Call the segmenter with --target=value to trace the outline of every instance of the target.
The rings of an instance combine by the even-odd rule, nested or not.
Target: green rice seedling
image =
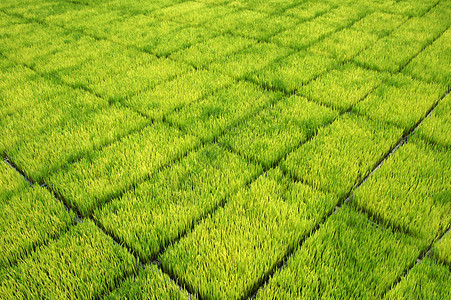
[[[106,230],[130,246],[139,257],[147,261],[152,260],[165,247],[191,228],[202,217],[226,201],[226,197],[235,191],[261,172],[261,168],[246,162],[237,155],[229,153],[215,145],[208,145],[195,152],[191,153],[179,163],[175,164],[151,177],[150,179],[123,195],[120,199],[114,200],[108,204],[101,210],[96,212],[94,216]]]
[[[199,101],[186,106],[167,116],[167,120],[181,127],[186,131],[195,135],[205,141],[211,141],[218,136],[228,128],[268,103],[274,102],[280,99],[282,94],[266,91],[251,83],[243,81],[237,83],[220,90],[213,94]]]
[[[407,65],[403,72],[426,81],[438,83],[445,85],[450,91],[451,87],[451,47],[449,46],[451,43],[451,30],[449,29],[444,32],[444,34],[435,41],[416,57]]]
[[[289,258],[285,267],[273,275],[267,284],[258,293],[258,299],[301,299],[323,298],[346,299],[377,299],[402,275],[405,269],[414,263],[424,245],[420,244],[413,238],[387,228],[380,227],[375,224],[364,215],[354,211],[348,206],[343,206],[338,213],[333,214],[322,227],[303,243],[299,249]]]
[[[319,42],[310,47],[309,50],[312,52],[338,59],[341,61],[350,59],[363,50],[372,44],[375,43],[378,38],[377,36],[372,34],[359,31],[352,29],[348,28],[334,34]]]
[[[430,84],[415,80],[409,77],[397,74],[391,77],[362,101],[352,108],[354,111],[367,116],[371,118],[386,122],[392,123],[403,128],[407,132],[419,121],[426,116],[429,111],[445,92],[444,87],[434,84]]]
[[[274,37],[270,40],[280,45],[287,46],[297,49],[301,49],[310,45],[328,35],[345,27],[350,25],[364,16],[367,11],[358,6],[353,7],[347,6],[341,6],[330,11],[312,20],[298,24],[291,29],[284,31]]]
[[[231,78],[216,72],[212,72],[204,70],[194,70],[178,77],[171,81],[164,83],[149,91],[139,93],[135,96],[125,100],[125,104],[130,106],[148,116],[155,119],[161,119],[166,115],[175,109],[196,101],[206,95],[212,94],[215,91],[230,84],[232,80]]]
[[[442,262],[443,262],[449,265],[451,264],[451,235],[449,232],[443,236],[443,238],[434,245],[433,256],[435,258]]]
[[[355,192],[353,198],[353,204],[370,212],[383,221],[406,231],[429,243],[446,230],[451,221],[451,204],[449,200],[451,196],[451,170],[450,166],[451,156],[449,151],[429,145],[415,135],[398,150],[364,183]]]
[[[256,39],[263,41],[266,41],[269,37],[294,25],[295,25],[298,20],[289,16],[279,15],[271,16],[265,13],[244,9],[227,15],[217,20],[216,19],[206,23],[205,25],[223,34],[228,33]]]
[[[319,17],[310,21],[304,22],[297,25],[272,37],[271,41],[279,45],[290,47],[297,49],[302,49],[315,42],[327,35],[333,32],[337,29],[334,25],[328,22],[325,22],[323,18]]]
[[[300,51],[278,61],[272,63],[262,70],[259,70],[248,76],[254,81],[266,87],[285,91],[285,92],[290,93],[300,88],[304,84],[321,74],[333,68],[338,63],[333,59],[304,51]]]
[[[177,18],[184,15],[188,15],[201,9],[206,7],[207,5],[204,3],[193,1],[185,1],[156,10],[152,12],[152,16],[160,18],[164,20],[176,21]]]
[[[53,74],[66,69],[70,69],[82,64],[91,59],[95,59],[97,54],[96,50],[98,46],[96,40],[92,37],[80,34],[72,41],[67,41],[66,46],[48,54],[34,59],[33,64],[33,70],[42,74]]]
[[[278,14],[283,12],[287,8],[293,6],[296,1],[288,0],[240,0],[238,1],[231,1],[228,5],[239,8],[244,8],[264,13],[271,14]]]
[[[271,63],[282,57],[289,55],[293,51],[287,48],[280,47],[275,44],[269,43],[259,43],[254,46],[245,49],[237,54],[215,62],[210,65],[211,69],[216,70],[237,78],[241,78],[247,74],[262,69]]]
[[[68,42],[75,37],[67,31],[58,27],[50,29],[47,26],[35,23],[27,23],[25,24],[18,24],[0,28],[0,34],[2,37],[2,43],[0,46],[0,50],[2,54],[16,62],[34,67],[34,61],[40,57],[54,52],[64,48]]]
[[[386,3],[382,8],[383,11],[395,14],[399,14],[404,15],[411,17],[419,16],[423,14],[436,5],[440,1],[434,0],[403,0],[399,1],[391,1]]]
[[[7,107],[0,107],[6,115],[0,119],[0,124],[2,128],[0,132],[0,153],[4,153],[9,151],[23,141],[29,139],[43,131],[48,131],[54,128],[58,128],[61,123],[70,120],[74,120],[88,114],[93,111],[108,106],[107,101],[96,97],[83,91],[71,89],[67,87],[58,85],[41,77],[35,77],[34,79],[18,85],[1,94],[7,94],[4,99],[4,103]]]
[[[198,1],[189,1],[183,2],[176,6],[186,5],[184,6],[189,6],[190,11],[186,13],[183,9],[175,11],[170,14],[164,14],[163,18],[166,20],[170,20],[184,25],[195,26],[201,26],[206,23],[215,20],[219,19],[228,14],[235,12],[236,10],[231,7],[226,6],[208,5],[201,3]],[[157,15],[159,18],[159,11],[152,15]]]
[[[45,180],[53,189],[63,196],[71,206],[75,206],[84,217],[90,215],[96,207],[102,204],[111,197],[115,196],[125,189],[149,176],[159,168],[180,157],[198,144],[198,140],[190,135],[185,135],[175,129],[160,123],[156,123],[141,131],[123,138],[119,141],[91,154],[54,174]]]
[[[0,56],[0,74],[0,93],[2,101],[0,104],[1,105],[0,114],[2,116],[7,113],[6,111],[6,107],[12,107],[16,105],[13,100],[6,100],[7,96],[12,98],[12,94],[9,94],[9,90],[18,90],[17,87],[19,85],[23,85],[29,80],[33,80],[36,76],[35,72],[28,68],[24,66],[16,64],[9,60]],[[8,111],[10,114],[14,109]]]
[[[205,41],[217,35],[214,31],[201,27],[192,27],[188,26],[188,27],[181,28],[173,31],[166,35],[160,35],[156,40],[149,41],[144,45],[143,49],[148,52],[152,53],[158,56],[163,56],[165,57],[177,51],[188,47],[194,44]]]
[[[380,122],[371,120],[350,114],[343,116],[327,127],[321,128],[316,136],[311,140],[292,153],[282,162],[282,166],[293,176],[322,190],[326,190],[335,193],[341,198],[347,195],[379,162],[390,150],[402,136],[402,129]]]
[[[5,12],[12,15],[17,15],[27,19],[31,19],[43,22],[47,16],[55,16],[64,13],[70,12],[77,9],[78,5],[69,1],[15,1],[14,4],[4,9]]]
[[[448,298],[451,293],[451,274],[448,267],[440,264],[435,263],[432,259],[427,257],[408,272],[396,286],[385,295],[384,299],[435,299],[439,300]]]
[[[424,16],[411,18],[401,26],[395,30],[388,36],[381,39],[372,46],[360,53],[355,59],[359,63],[369,67],[384,71],[397,72],[402,68],[425,47],[437,38],[449,25],[447,18],[450,16],[439,10],[442,8],[436,7]]]
[[[92,89],[98,93],[110,99],[122,100],[126,98],[134,95],[142,91],[147,91],[164,82],[172,79],[193,69],[185,64],[175,62],[169,59],[163,58],[155,58],[141,65],[135,66],[132,65],[131,68],[123,72],[105,78],[92,86]]]
[[[321,125],[331,121],[338,116],[338,112],[332,110],[308,101],[304,98],[299,96],[292,96],[276,103],[271,107],[260,112],[256,115],[250,118],[238,126],[231,129],[223,136],[219,140],[219,142],[247,157],[254,161],[258,161],[262,165],[267,168],[271,167],[277,163],[283,156],[296,147],[302,142],[311,137]]]
[[[225,35],[219,36],[191,46],[191,47],[184,49],[172,54],[170,58],[186,62],[198,68],[207,68],[211,62],[224,59],[248,47],[255,45],[257,42],[248,38],[227,34]]]
[[[19,167],[28,176],[34,180],[40,182],[51,173],[65,165],[69,162],[79,158],[86,153],[100,148],[104,145],[112,142],[132,131],[142,128],[149,122],[143,117],[127,108],[108,107],[108,108],[81,116],[77,118],[70,118],[64,121],[61,125],[44,129],[42,133],[30,136],[23,137],[20,142],[14,148],[7,152],[9,156]]]
[[[389,34],[407,20],[408,17],[400,15],[394,14],[390,14],[376,11],[368,15],[357,22],[350,27],[352,29],[381,37],[385,36]]]
[[[97,298],[112,289],[121,278],[136,271],[136,261],[133,256],[100,231],[91,220],[85,220],[57,240],[50,243],[45,247],[39,248],[30,256],[8,271],[0,284],[0,294],[7,298],[29,298],[38,297],[55,299],[70,298],[77,298],[90,299]]]
[[[116,42],[126,45],[137,47],[143,49],[145,49],[150,52],[152,47],[154,47],[160,43],[160,40],[165,38],[170,34],[178,31],[185,27],[184,25],[171,21],[163,21],[151,15],[138,14],[130,17],[124,18],[117,22],[109,26],[108,38]]]
[[[47,242],[51,239],[57,237],[71,225],[75,224],[75,215],[66,211],[62,203],[56,200],[53,195],[43,188],[37,185],[33,187],[29,186],[16,191],[13,195],[5,199],[0,199],[0,254],[0,269],[6,268],[14,264],[19,260],[31,252],[35,247]],[[26,184],[25,180],[21,178],[22,185]],[[4,295],[1,291],[0,287],[0,294]]]
[[[19,17],[9,15],[5,13],[0,11],[0,28],[4,27],[18,24],[27,22],[25,20]],[[0,8],[2,8],[3,1],[1,5],[0,3]]]
[[[19,191],[20,191],[29,186],[29,184],[22,178],[20,174],[11,167],[5,162],[2,160],[0,163],[0,186],[2,187],[0,191],[0,203],[6,201],[10,196]]]
[[[330,106],[341,111],[346,111],[362,99],[375,88],[382,83],[382,81],[386,76],[383,74],[357,67],[351,64],[346,64],[319,77],[298,89],[299,93],[316,102]]]
[[[167,250],[160,257],[163,269],[183,280],[195,292],[202,298],[225,299],[234,299],[247,297],[275,267],[282,262],[285,255],[294,249],[300,241],[338,201],[333,195],[322,193],[300,183],[294,183],[285,177],[279,169],[273,169],[252,183],[249,187],[242,189],[228,201],[225,207],[220,209],[212,216],[205,219],[189,234]]]
[[[321,15],[330,11],[334,8],[331,4],[323,1],[302,1],[297,5],[291,8],[285,10],[285,14],[299,19],[302,21],[313,19]]]
[[[185,0],[157,0],[159,1],[151,0],[138,0],[140,1],[134,0],[129,1],[117,0],[108,1],[104,6],[111,10],[118,11],[124,11],[128,13],[133,15],[142,14],[150,14],[156,10],[165,7],[179,3]]]
[[[448,94],[439,104],[432,114],[419,126],[416,134],[429,141],[435,144],[441,145],[447,147],[451,147],[451,137],[448,132],[451,132],[451,120],[450,116],[451,110],[451,98]]]
[[[97,38],[108,38],[112,35],[113,29],[118,24],[120,24],[126,19],[133,15],[133,14],[125,9],[124,10],[112,9],[107,4],[100,6],[85,6],[76,10],[72,10],[56,15],[51,15],[46,18],[46,22],[52,25],[55,25],[72,30],[79,31],[93,36]],[[132,35],[132,31],[128,34]]]
[[[92,88],[108,78],[114,77],[118,74],[126,72],[132,68],[136,68],[148,64],[156,63],[156,58],[153,56],[134,49],[125,47],[106,40],[101,40],[94,43],[90,49],[91,53],[87,53],[84,55],[92,55],[90,59],[75,67],[63,70],[55,74],[61,79],[61,80],[68,84],[75,86],[80,86]]]
[[[190,295],[185,291],[182,290],[171,280],[169,276],[161,272],[156,265],[152,265],[146,266],[144,270],[142,270],[136,278],[127,278],[120,288],[105,297],[105,299],[111,300],[118,299],[151,299],[156,300],[197,299],[195,296]]]

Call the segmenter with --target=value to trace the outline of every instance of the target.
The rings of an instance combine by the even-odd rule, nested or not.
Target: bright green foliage
[[[184,73],[192,69],[185,65],[177,63],[171,60],[163,58],[157,59],[156,58],[142,65],[135,66],[125,71],[112,76],[107,77],[90,87],[95,91],[111,99],[123,99],[139,92],[148,90],[165,81],[175,78],[176,76]]]
[[[116,42],[127,45],[136,47],[150,51],[170,34],[185,27],[181,24],[170,21],[163,21],[151,15],[143,14],[140,14],[125,18],[121,18],[121,20],[108,26],[108,38]]]
[[[184,135],[175,129],[159,123],[155,123],[141,131],[128,136],[113,144],[93,153],[87,157],[80,160],[50,177],[46,182],[50,185],[67,200],[70,205],[76,206],[83,216],[89,215],[99,205],[111,197],[153,173],[160,167],[179,157],[190,150],[198,143],[196,139],[189,135]]]
[[[289,171],[295,177],[321,189],[336,193],[340,198],[348,194],[354,186],[360,182],[379,162],[390,150],[402,136],[402,129],[379,122],[371,121],[365,118],[352,115],[347,115],[337,120],[329,126],[321,129],[314,138],[289,155],[282,163],[283,167]]]
[[[375,44],[364,51],[356,57],[356,61],[366,66],[380,70],[386,71],[397,72],[402,68],[414,57],[433,41],[447,28],[449,15],[438,6],[421,18],[415,17],[410,19],[394,31],[390,35],[379,40]]]
[[[179,3],[185,0],[157,0],[159,1],[151,0],[131,0],[127,1],[121,0],[109,0],[106,4],[109,9],[112,10],[123,12],[125,11],[132,14],[150,14],[158,9],[162,8]],[[202,2],[201,0],[197,2]]]
[[[163,83],[152,90],[140,93],[136,96],[126,100],[125,103],[144,114],[155,119],[161,119],[166,115],[171,112],[197,100],[204,96],[208,95],[221,88],[228,85],[232,82],[231,78],[216,72],[212,72],[203,70],[197,70],[182,75],[171,81]]]
[[[309,50],[316,53],[329,56],[335,58],[339,60],[348,60],[364,49],[375,42],[378,38],[377,36],[370,33],[367,33],[348,28],[338,32],[332,35],[318,43],[314,44]]]
[[[451,152],[431,146],[416,136],[414,136],[391,156],[354,194],[353,203],[357,206],[369,211],[384,222],[394,225],[430,243],[448,227],[451,221],[451,201],[451,170],[450,166],[451,158]]]
[[[286,10],[285,9],[285,14],[299,19],[303,21],[309,20],[314,18],[331,10],[333,6],[325,1],[302,1],[300,4]]]
[[[196,67],[207,67],[211,62],[226,58],[252,45],[256,45],[256,42],[248,38],[226,34],[226,35],[216,37],[201,43],[196,44],[188,48],[175,53],[171,55],[171,58],[184,61]]]
[[[4,9],[8,14],[17,15],[21,16],[25,18],[35,20],[42,21],[49,16],[61,14],[67,12],[71,12],[78,7],[77,5],[68,1],[14,1],[14,4]]]
[[[145,118],[134,112],[124,108],[108,107],[106,109],[84,115],[74,119],[65,120],[65,122],[59,126],[46,129],[40,134],[25,136],[14,148],[7,152],[10,158],[31,178],[36,181],[41,181],[53,171],[57,170],[68,162],[80,157],[91,150],[97,150],[103,145],[112,142],[134,130],[144,127],[148,122]]]
[[[18,17],[12,16],[0,11],[0,28],[4,28],[4,27],[18,24],[27,22]],[[0,4],[0,8],[2,8],[2,3],[7,1],[4,1]]]
[[[379,12],[375,12],[370,14],[362,19],[351,26],[352,29],[360,31],[380,37],[386,36],[407,20],[407,17],[399,15]]]
[[[64,122],[67,122],[86,115],[92,111],[107,106],[107,101],[80,90],[75,90],[62,86],[53,83],[40,77],[35,77],[13,86],[0,92],[3,98],[0,105],[3,112],[8,114],[0,119],[0,124],[2,128],[0,132],[0,152],[7,152],[23,140],[30,138],[44,131],[48,131]],[[7,107],[1,107],[3,105]]]
[[[435,244],[434,249],[434,257],[441,261],[446,263],[451,266],[451,235],[448,231],[448,233],[444,235],[442,239]]]
[[[169,115],[166,119],[181,127],[185,130],[199,137],[205,141],[210,141],[221,134],[223,131],[232,126],[242,119],[247,117],[255,111],[269,103],[277,101],[281,97],[281,93],[275,93],[263,90],[257,86],[247,82],[241,81],[237,83],[220,90],[212,95],[208,96],[200,101],[187,106]]]
[[[333,209],[338,200],[329,194],[324,194],[300,183],[293,183],[285,177],[279,169],[275,169],[260,177],[247,188],[241,190],[229,200],[225,207],[220,209],[212,216],[207,218],[177,244],[170,248],[160,257],[163,267],[180,278],[203,298],[226,299],[234,299],[246,297],[276,265],[281,262],[286,253],[293,249],[326,213]]]
[[[146,299],[161,300],[190,299],[195,299],[185,291],[183,291],[165,274],[160,271],[157,266],[152,264],[153,265],[146,266],[145,269],[140,271],[139,275],[135,278],[127,278],[125,282],[123,282],[120,288],[104,298],[109,300],[120,299]]]
[[[191,153],[180,162],[151,177],[149,181],[143,183],[119,199],[107,204],[103,210],[96,212],[95,216],[107,231],[118,237],[128,245],[142,258],[146,260],[152,259],[165,247],[179,236],[190,229],[199,219],[225,202],[226,197],[248,182],[260,172],[261,168],[251,165],[236,155],[229,153],[215,145],[211,145]]]
[[[289,93],[299,88],[304,84],[321,74],[336,66],[336,61],[332,59],[305,51],[300,51],[281,60],[274,62],[264,69],[253,73],[250,77],[253,80],[267,87],[282,90]]]
[[[418,127],[417,134],[430,141],[434,143],[448,147],[451,147],[451,135],[449,134],[451,131],[451,98],[448,94],[438,105],[432,114]]]
[[[258,295],[258,299],[310,299],[319,298],[342,299],[376,299],[381,297],[385,290],[389,288],[408,266],[414,263],[421,250],[415,239],[392,230],[378,227],[365,216],[354,211],[347,206],[343,206],[339,212],[332,215],[316,233],[304,242],[300,248],[289,258],[286,267],[274,275]]]
[[[280,58],[289,55],[292,51],[287,48],[280,47],[274,44],[268,43],[258,43],[257,45],[250,47],[235,55],[231,56],[219,61],[214,62],[211,64],[211,68],[229,75],[240,78],[247,74],[261,69]]]
[[[451,30],[449,29],[444,32],[444,34],[435,41],[421,53],[410,62],[403,71],[416,77],[430,82],[440,83],[448,87],[448,91],[451,87]]]
[[[253,10],[270,14],[276,14],[282,12],[286,8],[292,6],[297,1],[289,0],[238,0],[234,1],[230,1],[229,5],[233,7],[240,8],[244,8]]]
[[[222,33],[230,33],[260,40],[266,40],[275,34],[280,32],[295,25],[298,20],[292,17],[280,15],[272,16],[252,10],[244,10],[240,10],[235,13],[229,14],[219,19],[215,19],[205,25],[214,29]]]
[[[214,19],[218,19],[227,14],[234,12],[234,9],[229,7],[223,6],[209,6],[203,3],[192,1],[186,1],[176,5],[170,6],[160,10],[154,12],[152,15],[163,20],[167,20],[172,21],[191,26],[198,26],[210,21]]]
[[[33,99],[47,99],[52,97],[56,93],[57,87],[42,79],[29,69],[25,67],[17,65],[4,66],[0,73],[0,118],[13,113],[16,111],[29,106],[34,103]]]
[[[18,172],[17,172],[4,161],[0,161],[0,188],[1,186],[0,195],[0,202],[3,203],[7,199],[14,193],[24,189],[29,185],[21,176]]]
[[[94,38],[87,36],[80,36],[72,41],[68,41],[64,48],[59,49],[44,56],[41,56],[33,60],[33,67],[37,72],[46,74],[47,73],[53,74],[59,71],[73,68],[93,58],[96,54],[93,48],[97,44]],[[79,54],[83,52],[83,56]]]
[[[90,59],[75,67],[63,70],[56,74],[66,83],[77,86],[82,86],[91,89],[105,97],[114,98],[123,98],[130,94],[156,86],[157,84],[172,78],[188,70],[187,66],[181,65],[166,59],[158,59],[154,56],[108,42],[99,40],[98,45],[99,49],[92,48],[91,50],[95,51]]]
[[[448,267],[440,264],[435,263],[432,259],[426,257],[423,261],[409,271],[407,275],[392,289],[387,293],[385,299],[434,299],[438,300],[447,299],[451,294],[451,274]]]
[[[126,10],[116,10],[112,9],[107,5],[103,6],[86,6],[76,10],[72,10],[56,15],[50,15],[46,18],[46,22],[75,31],[80,31],[84,33],[101,39],[105,38],[109,38],[117,24],[122,23],[124,19],[126,20],[133,14]],[[130,31],[130,35],[132,35],[133,31]]]
[[[308,46],[327,35],[351,24],[364,16],[365,10],[358,7],[350,7],[342,6],[331,11],[319,17],[307,22],[303,22],[296,26],[277,35],[272,38],[272,41],[284,46],[289,46],[298,49]]]
[[[444,88],[435,84],[428,84],[420,81],[414,80],[409,77],[400,75],[394,75],[387,80],[378,88],[362,101],[354,107],[354,111],[367,116],[373,119],[392,123],[405,129],[407,133],[416,123],[426,116],[427,113],[445,92]]]
[[[297,96],[293,96],[289,98],[281,100],[268,109],[265,109],[255,116],[247,120],[240,125],[229,130],[224,136],[219,139],[220,143],[224,144],[241,154],[253,160],[258,162],[265,167],[271,167],[281,159],[287,153],[296,147],[302,142],[316,133],[317,128],[323,124],[332,121],[339,114],[335,111],[308,101],[304,98]]]
[[[113,288],[118,279],[136,270],[136,262],[131,254],[127,253],[122,247],[114,243],[112,239],[103,234],[89,219],[74,227],[67,233],[59,239],[50,243],[47,247],[42,247],[16,266],[10,269],[0,284],[0,294],[6,298],[28,298],[39,297],[53,299],[74,298],[93,299]]]
[[[75,35],[71,35],[68,31],[60,28],[52,28],[51,30],[46,26],[34,23],[28,23],[24,24],[18,24],[0,28],[0,34],[2,37],[2,42],[0,45],[0,49],[4,55],[18,62],[33,66],[35,59],[59,50],[64,48],[66,44],[65,41],[69,41],[75,39]]]
[[[388,1],[386,5],[383,7],[383,11],[395,14],[400,14],[408,16],[418,16],[423,14],[440,1],[436,0],[402,0],[398,1]],[[445,2],[447,1],[442,1]]]
[[[303,86],[299,89],[299,93],[317,102],[322,103],[342,111],[347,110],[362,99],[376,87],[380,85],[385,75],[372,71],[357,67],[351,64],[347,64],[316,79],[308,84]]]
[[[34,247],[38,246],[65,231],[75,220],[75,214],[67,212],[61,202],[57,200],[46,190],[37,185],[33,187],[29,186],[16,191],[13,195],[4,199],[0,197],[0,254],[0,269],[13,264],[32,251]],[[20,177],[22,185],[26,184],[25,180]]]

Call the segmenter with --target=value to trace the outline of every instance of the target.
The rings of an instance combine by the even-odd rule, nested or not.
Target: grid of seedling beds
[[[0,9],[0,291],[1,299],[43,297],[52,299],[73,298],[235,299],[348,298],[445,298],[451,294],[451,100],[451,1],[447,0],[246,0],[71,0],[1,0]]]

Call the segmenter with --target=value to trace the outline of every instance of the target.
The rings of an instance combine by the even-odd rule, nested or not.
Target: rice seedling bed
[[[120,298],[180,299],[367,298],[445,298],[450,292],[451,162],[450,151],[450,0],[267,0],[3,0],[0,4],[0,294],[0,298]]]

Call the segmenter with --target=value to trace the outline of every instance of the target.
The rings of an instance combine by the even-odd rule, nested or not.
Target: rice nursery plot
[[[0,251],[0,299],[308,299],[321,298],[366,299],[447,299],[451,293],[451,44],[451,0],[10,0],[0,1]]]

